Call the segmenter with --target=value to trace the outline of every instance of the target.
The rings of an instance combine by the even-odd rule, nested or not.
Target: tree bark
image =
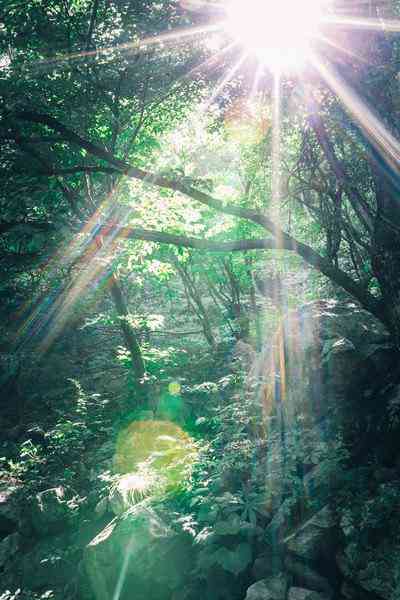
[[[192,308],[200,322],[205,337],[209,345],[213,348],[216,346],[216,343],[208,317],[207,311],[195,286],[195,285],[186,269],[175,260],[174,263],[177,270],[181,278],[187,299],[189,304]]]
[[[262,227],[270,233],[274,240],[275,247],[293,251],[303,258],[307,263],[318,270],[351,295],[367,310],[388,326],[388,322],[383,303],[383,299],[376,298],[361,285],[346,273],[334,266],[330,260],[322,256],[311,247],[297,240],[284,231],[263,213],[236,205],[224,202],[188,185],[184,181],[172,179],[140,169],[116,157],[102,146],[85,139],[49,115],[28,110],[19,110],[9,114],[10,118],[44,125],[59,133],[60,137],[74,145],[84,149],[90,154],[104,161],[119,170],[121,174],[131,178],[137,179],[149,184],[183,194],[204,205],[217,211],[250,221]],[[178,243],[171,239],[166,243]],[[252,248],[246,243],[246,249]]]
[[[146,405],[148,402],[148,392],[146,382],[146,373],[145,366],[139,342],[132,327],[129,322],[129,311],[124,298],[119,282],[113,273],[109,281],[109,287],[111,296],[116,310],[126,346],[130,353],[133,371],[138,388],[138,394],[139,404]]]
[[[260,351],[262,347],[262,336],[261,325],[259,315],[257,308],[256,298],[254,277],[252,267],[252,260],[250,256],[245,256],[245,262],[247,267],[247,271],[249,279],[250,293],[250,300],[253,316],[255,327],[255,337],[256,347],[257,351]]]
[[[377,176],[376,181],[377,209],[372,250],[372,267],[374,275],[378,281],[382,297],[382,302],[386,324],[394,339],[397,347],[400,348],[400,209],[397,203],[397,198],[387,183]]]

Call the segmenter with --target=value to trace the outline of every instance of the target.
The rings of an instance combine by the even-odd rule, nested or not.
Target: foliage
[[[192,577],[199,586],[221,573],[235,582],[240,595],[258,551],[271,543],[269,527],[278,512],[290,529],[298,514],[313,514],[331,495],[304,488],[307,475],[317,467],[322,479],[349,466],[351,458],[342,438],[301,415],[289,423],[276,405],[270,415],[263,414],[257,392],[247,377],[256,353],[271,343],[272,334],[287,310],[323,296],[351,297],[384,323],[397,348],[400,344],[400,221],[396,156],[398,134],[398,39],[382,29],[342,38],[345,50],[339,57],[327,48],[321,57],[321,72],[283,75],[280,85],[280,122],[274,123],[277,106],[270,77],[264,72],[250,95],[246,60],[223,90],[221,86],[237,50],[216,57],[205,36],[174,36],[182,27],[202,26],[210,15],[186,10],[186,3],[169,0],[93,0],[12,2],[5,3],[0,25],[0,316],[1,425],[11,433],[2,440],[0,480],[21,485],[27,497],[58,485],[72,486],[84,519],[109,518],[107,502],[96,513],[100,499],[122,497],[122,510],[140,501],[170,503],[180,524],[193,536],[197,563]],[[378,540],[398,503],[397,480],[379,482],[370,477],[374,466],[357,465],[335,499],[342,532],[355,563],[370,538]],[[151,446],[139,462],[136,447],[118,458],[117,447],[124,433],[141,429],[147,421],[153,442],[159,429],[172,428],[175,443],[181,431],[184,448]],[[395,436],[399,420],[399,403],[395,394],[388,409],[389,431]],[[3,593],[4,600],[52,597],[24,591]],[[276,185],[276,131],[280,136],[279,191]],[[368,60],[356,61],[358,52]]]

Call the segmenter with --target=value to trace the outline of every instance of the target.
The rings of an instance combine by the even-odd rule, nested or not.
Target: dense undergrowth
[[[17,566],[6,567],[2,600],[50,598],[93,599],[81,563],[87,543],[108,523],[132,510],[152,510],[168,515],[168,525],[189,537],[193,554],[189,580],[175,598],[243,599],[250,584],[260,578],[259,565],[263,559],[262,576],[285,568],[285,552],[281,543],[296,533],[300,525],[330,505],[339,526],[332,548],[345,548],[348,568],[360,571],[380,584],[379,571],[387,568],[381,544],[388,524],[394,517],[399,495],[396,453],[393,444],[398,431],[396,381],[387,370],[385,390],[375,388],[380,406],[364,435],[370,447],[355,453],[354,431],[360,431],[355,420],[338,420],[329,413],[319,421],[300,410],[289,418],[283,405],[277,402],[267,414],[260,395],[269,379],[249,374],[247,362],[234,351],[234,340],[222,344],[215,352],[191,346],[168,346],[149,353],[150,389],[154,391],[154,401],[145,409],[135,406],[135,390],[129,365],[116,349],[103,347],[96,358],[91,380],[86,379],[91,364],[74,366],[75,377],[65,377],[66,364],[63,339],[43,365],[42,382],[53,376],[55,395],[36,386],[31,396],[28,376],[25,381],[25,415],[3,438],[0,480],[2,488],[15,487],[20,509],[18,529],[21,541],[22,576]],[[65,562],[72,574],[53,583],[51,569],[30,589],[23,557],[29,557],[39,539],[40,552],[45,541],[47,556]],[[84,329],[79,342],[83,346],[107,334],[103,329]],[[63,511],[52,525],[52,504],[46,505],[54,489]],[[143,432],[147,441],[139,451],[128,441]],[[331,573],[322,560],[321,569],[325,576],[342,581],[337,571]],[[101,371],[113,354],[113,370]],[[13,415],[5,412],[3,419],[11,424]],[[356,413],[361,425],[369,416]],[[62,363],[64,367],[54,377],[54,368]],[[360,407],[353,388],[352,396],[355,407]],[[347,416],[354,409],[344,406]],[[153,440],[163,438],[163,447]],[[37,406],[38,389],[42,404]]]

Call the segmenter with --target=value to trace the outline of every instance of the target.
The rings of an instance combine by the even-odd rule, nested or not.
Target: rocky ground
[[[287,316],[271,349],[260,354],[247,380],[264,409],[265,487],[264,518],[256,524],[261,531],[248,544],[252,552],[239,575],[210,572],[208,583],[198,576],[198,557],[202,544],[189,519],[171,500],[144,494],[144,498],[130,497],[115,510],[115,488],[112,484],[116,432],[127,412],[126,373],[119,366],[105,370],[112,352],[109,342],[97,332],[98,354],[93,361],[81,346],[71,353],[55,353],[56,363],[45,364],[39,376],[45,383],[37,386],[25,406],[32,407],[36,392],[52,382],[51,390],[43,396],[49,407],[48,419],[40,422],[33,409],[30,428],[13,431],[11,414],[3,417],[10,433],[3,436],[3,449],[9,465],[0,472],[0,596],[2,600],[38,598],[93,600],[209,600],[397,600],[400,596],[400,533],[397,516],[400,497],[399,425],[400,395],[398,359],[383,329],[354,304],[314,302]],[[310,437],[317,457],[292,464],[289,452],[284,462],[277,460],[275,446],[269,445],[269,438],[279,431],[283,443],[290,443],[295,422],[297,436]],[[79,379],[79,383],[58,388],[57,368],[62,368],[66,379]],[[295,472],[296,495],[282,485],[288,479],[282,470]],[[18,465],[16,447],[29,462],[29,477]],[[225,532],[228,548],[236,534]],[[285,362],[278,360],[283,347]],[[67,419],[65,405],[70,406]]]

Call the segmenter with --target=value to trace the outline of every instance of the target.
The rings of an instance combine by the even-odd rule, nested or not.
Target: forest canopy
[[[395,7],[380,3],[365,9],[342,5],[302,4],[285,20],[273,2],[269,18],[281,34],[263,45],[262,33],[257,30],[257,1],[244,11],[239,1],[230,5],[178,3],[81,2],[69,5],[56,2],[8,3],[3,8],[1,37],[2,67],[1,71],[2,215],[1,231],[2,261],[7,286],[26,279],[27,271],[43,279],[54,264],[69,271],[74,281],[69,292],[58,290],[56,303],[65,320],[74,300],[101,273],[116,285],[115,272],[138,253],[153,259],[165,244],[183,267],[192,252],[182,253],[184,248],[220,253],[229,260],[233,251],[255,257],[273,250],[295,253],[382,321],[397,340],[398,271],[397,140],[396,72],[398,45],[393,22]],[[302,34],[293,35],[297,19],[302,25]],[[242,38],[237,31],[241,16],[244,20]],[[296,65],[293,52],[300,56]]]

